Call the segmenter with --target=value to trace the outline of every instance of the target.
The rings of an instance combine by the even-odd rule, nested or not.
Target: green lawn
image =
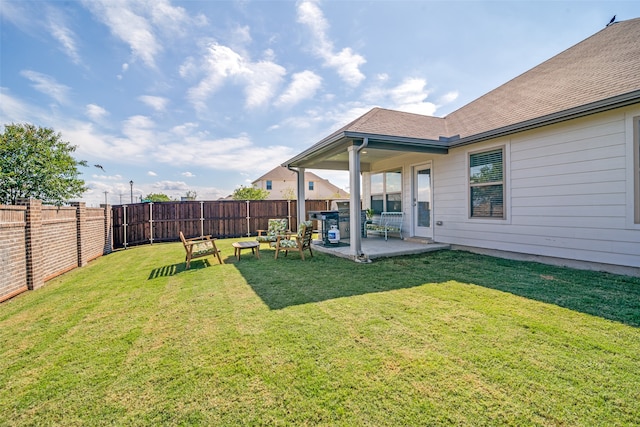
[[[184,252],[180,243],[138,247],[108,255],[47,283],[45,287],[0,304],[0,425],[204,425],[208,426],[263,425],[399,426],[468,425],[632,426],[640,423],[640,279],[493,258],[461,252],[445,251],[360,264],[318,253],[304,263],[295,252],[275,261],[271,250],[263,250],[260,261],[245,251],[240,262],[233,260],[232,240],[220,240],[226,265],[200,259],[193,261],[191,270],[184,271]]]

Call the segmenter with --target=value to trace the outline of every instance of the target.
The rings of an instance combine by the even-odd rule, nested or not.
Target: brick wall
[[[111,229],[110,221],[108,225],[105,224],[105,208],[86,208],[86,222],[85,237],[84,241],[85,245],[86,263],[105,254],[105,250],[106,234],[111,234],[110,227]],[[110,217],[111,211],[110,206],[107,212]],[[108,230],[104,228],[108,226]]]
[[[78,238],[77,232],[76,208],[72,207],[62,207],[42,206],[42,259],[44,274],[44,282],[78,266],[77,242]]]
[[[0,301],[11,297],[27,290],[25,229],[26,225],[26,207],[22,206],[0,206]]]
[[[112,251],[111,230],[111,207],[103,204],[101,208],[86,208],[85,203],[74,203],[69,207],[43,206],[39,200],[20,200],[21,206],[0,206],[0,302],[12,297],[28,289],[36,289],[44,285],[46,281],[74,268],[85,265],[91,260]]]

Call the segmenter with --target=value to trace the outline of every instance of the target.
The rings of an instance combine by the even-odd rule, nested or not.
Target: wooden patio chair
[[[278,236],[276,242],[271,244],[271,246],[275,247],[275,259],[278,259],[278,255],[280,251],[284,251],[286,257],[289,250],[295,250],[299,252],[302,260],[305,260],[304,251],[308,250],[312,258],[314,256],[311,247],[312,243],[313,225],[313,221],[303,221],[298,228],[298,234],[291,236],[282,235]]]
[[[279,236],[284,236],[292,233],[288,228],[288,220],[285,218],[281,219],[268,219],[268,230],[257,230],[258,234],[256,240],[260,243],[266,243],[271,244],[275,242]]]
[[[186,252],[185,260],[186,264],[186,269],[190,269],[190,263],[192,259],[214,255],[220,264],[224,264],[221,258],[220,253],[215,244],[216,239],[212,239],[210,235],[194,238],[186,239],[182,231],[180,231],[180,238]]]

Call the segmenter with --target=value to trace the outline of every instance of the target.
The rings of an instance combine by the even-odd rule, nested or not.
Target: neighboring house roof
[[[270,180],[275,181],[291,181],[295,182],[297,179],[297,173],[286,168],[281,166],[276,167],[263,175],[252,182],[254,184],[260,181]],[[306,179],[307,174],[306,172],[305,177]]]
[[[446,153],[450,147],[479,141],[640,102],[640,17],[610,25],[592,36],[442,118],[434,117],[376,108],[343,127],[284,164],[289,166],[345,168],[345,147],[367,137],[371,148]]]
[[[276,167],[259,178],[251,182],[254,186],[257,182],[270,180],[273,181],[290,181],[295,185],[297,178],[297,173],[281,166]],[[349,197],[348,193],[325,179],[312,172],[305,171],[305,182],[313,181],[314,182],[323,182],[327,190],[343,198]]]

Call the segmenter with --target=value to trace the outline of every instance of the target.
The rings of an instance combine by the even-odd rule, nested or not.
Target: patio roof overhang
[[[388,157],[390,151],[399,153],[403,152],[448,154],[449,139],[432,140],[345,131],[331,135],[293,158],[282,164],[286,167],[340,170],[349,170],[349,160],[348,147],[353,146],[360,146],[368,139],[366,150],[362,151],[360,158],[360,168],[362,172],[370,171],[371,163]]]
[[[370,171],[372,163],[389,157],[392,152],[402,152],[447,154],[449,149],[506,136],[520,132],[537,128],[614,109],[637,104],[640,99],[640,90],[633,91],[535,118],[511,124],[494,129],[470,135],[442,137],[436,140],[357,132],[347,130],[337,131],[281,165],[286,167],[339,170],[349,170],[348,153],[348,147],[362,145],[364,140],[368,138],[367,149],[360,154],[360,171],[365,172]]]

